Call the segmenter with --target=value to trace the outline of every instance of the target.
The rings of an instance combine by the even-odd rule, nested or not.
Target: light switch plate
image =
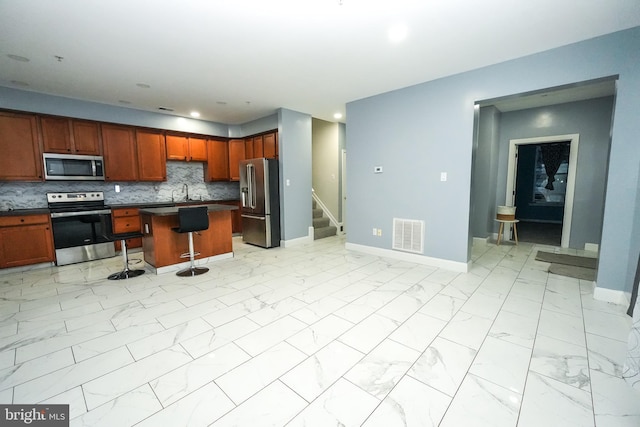
[[[445,182],[443,181],[447,181],[447,172],[441,172],[440,177],[440,181]]]
[[[381,166],[374,166],[374,173],[382,173],[383,171],[383,167]]]

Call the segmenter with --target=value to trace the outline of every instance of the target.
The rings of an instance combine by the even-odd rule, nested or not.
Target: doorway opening
[[[542,137],[510,140],[506,200],[516,207],[516,218],[520,220],[518,226],[520,240],[546,244],[559,245],[564,248],[569,248],[577,166],[579,135],[577,134]]]

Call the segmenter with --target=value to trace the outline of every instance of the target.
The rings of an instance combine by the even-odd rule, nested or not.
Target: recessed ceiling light
[[[397,24],[390,27],[388,31],[388,36],[390,41],[396,43],[403,41],[407,37],[408,33],[408,29],[406,25],[402,24]]]
[[[338,113],[336,113],[332,116],[336,119],[341,119],[343,117],[342,113],[336,112]]]
[[[138,83],[135,85],[141,88],[147,89],[151,87],[150,85],[142,83]]]
[[[23,87],[29,86],[29,84],[25,82],[22,81],[12,80],[11,83],[16,86],[20,86]]]
[[[200,117],[200,113],[196,111],[192,111],[191,113],[190,111],[190,115],[195,118],[196,118]]]
[[[7,54],[7,58],[8,57],[14,60],[22,62],[29,62],[30,60],[30,59],[25,57],[13,54]]]

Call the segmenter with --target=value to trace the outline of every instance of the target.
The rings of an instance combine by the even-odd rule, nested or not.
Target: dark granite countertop
[[[129,207],[142,209],[145,208],[152,208],[171,207],[180,205],[181,206],[193,205],[210,204],[230,202],[240,202],[236,199],[224,199],[222,200],[201,200],[178,201],[170,202],[172,201],[159,202],[125,203],[117,204],[119,203],[109,203],[108,206],[116,209]]]
[[[207,205],[219,203],[238,202],[240,201],[236,199],[226,199],[222,200],[201,200],[179,201],[173,202],[169,201],[163,202],[148,202],[136,203],[108,204],[108,208],[125,208],[129,207],[143,209],[150,208],[171,208],[179,206],[184,206]],[[0,211],[0,216],[14,216],[27,215],[50,214],[50,209],[46,208],[35,208],[17,209],[5,211]],[[219,205],[222,206],[226,206],[226,208],[216,210],[233,210],[238,208],[227,205]]]
[[[184,206],[174,206],[170,207],[145,208],[138,210],[142,214],[148,214],[158,216],[164,216],[177,215],[179,208]],[[189,207],[204,206],[208,207],[208,212],[228,211],[233,210],[237,210],[239,207],[231,205],[213,204],[201,204],[189,205]]]
[[[47,208],[34,208],[32,209],[20,209],[5,211],[0,211],[0,216],[12,216],[29,215],[46,214],[50,214],[50,210]]]

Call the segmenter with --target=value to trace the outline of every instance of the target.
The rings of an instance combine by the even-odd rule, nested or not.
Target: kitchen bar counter
[[[225,211],[238,210],[237,206],[217,204],[196,203],[198,204],[179,206],[160,207],[152,208],[142,208],[139,210],[140,214],[147,214],[160,216],[177,215],[178,209],[183,208],[188,208],[195,207],[204,206],[208,207],[208,212],[214,212]]]
[[[208,209],[209,223],[209,229],[194,234],[194,245],[195,251],[200,253],[196,259],[196,263],[204,263],[214,259],[231,258],[233,254],[232,243],[232,211],[237,210],[237,206],[205,203],[186,206],[181,206],[150,208],[139,209],[143,235],[142,243],[145,262],[157,273],[176,271],[188,265],[188,258],[181,258],[180,255],[188,252],[188,233],[176,233],[171,229],[178,226],[178,209],[205,205]]]

